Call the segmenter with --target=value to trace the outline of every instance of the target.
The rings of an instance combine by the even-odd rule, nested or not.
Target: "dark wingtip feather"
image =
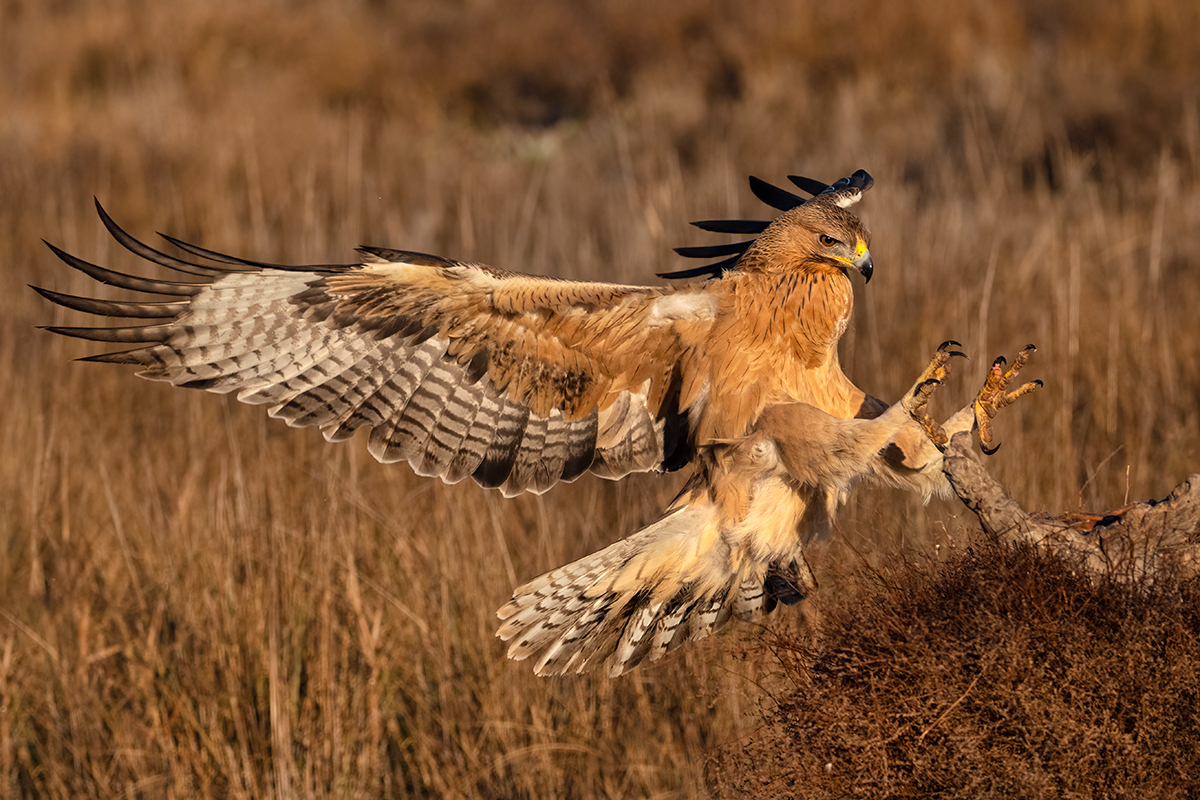
[[[829,185],[817,180],[801,176],[791,175],[787,175],[788,179],[797,187],[811,195],[818,195],[829,187]]]
[[[28,287],[32,289],[44,298],[58,305],[64,305],[59,298],[68,297],[69,296],[33,285],[34,284],[27,284]]]
[[[763,232],[770,225],[770,221],[754,220],[706,220],[702,221],[695,221],[690,224],[703,230],[711,232],[737,234],[737,235],[756,234]]]
[[[205,268],[211,270],[214,274],[255,272],[266,269],[295,272],[329,273],[343,271],[356,265],[334,264],[291,265],[245,259],[216,251],[187,242],[160,232],[157,235],[176,247],[189,253],[228,266]]]
[[[98,354],[74,359],[74,361],[81,362],[107,363],[137,365],[147,365],[147,361],[142,354],[147,353],[147,348],[137,348],[131,350]]]
[[[221,253],[186,242],[158,231],[157,235],[176,247],[191,254],[227,265],[231,268],[222,268],[218,271],[245,272],[265,268],[281,268],[281,265],[270,264],[262,262],[255,262]],[[208,268],[216,272],[218,268]]]
[[[751,245],[752,241],[745,241],[718,245],[683,247],[673,248],[674,252],[681,256],[688,258],[714,258],[744,253]]]
[[[719,278],[728,270],[734,266],[741,257],[740,254],[725,260],[693,268],[671,272],[661,273],[655,273],[660,277],[666,279],[684,279],[705,276],[712,278]]]
[[[58,305],[69,309],[104,316],[153,319],[173,317],[186,308],[187,301],[160,303],[143,303],[108,301],[65,294],[31,285],[33,290],[46,299]]]
[[[106,229],[120,245],[136,255],[144,259],[176,271],[206,277],[211,277],[222,274],[225,270],[179,259],[150,247],[134,237],[119,226],[107,213],[97,199],[93,198],[99,216]]]
[[[779,210],[785,211],[799,206],[806,202],[804,198],[768,183],[754,176],[750,176],[749,181],[751,189],[755,196],[763,202]]]
[[[134,291],[171,295],[190,296],[199,293],[204,287],[206,283],[187,283],[153,280],[125,274],[103,268],[67,253],[49,242],[43,240],[49,249],[61,260],[69,266],[82,272],[100,283]]]
[[[41,326],[41,329],[60,335],[94,341],[121,343],[158,343],[164,341],[169,332],[170,324],[159,325],[109,328],[55,326]]]

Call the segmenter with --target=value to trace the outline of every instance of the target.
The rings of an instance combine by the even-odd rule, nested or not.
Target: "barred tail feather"
[[[516,661],[536,656],[534,671],[541,676],[585,671],[608,659],[608,672],[615,678],[647,659],[654,662],[686,641],[702,639],[734,618],[750,622],[770,612],[778,602],[795,603],[801,594],[777,591],[779,574],[799,574],[796,560],[784,565],[753,559],[746,552],[736,552],[718,530],[714,507],[704,503],[677,508],[650,525],[604,549],[548,573],[518,588],[498,614],[502,622],[497,635],[509,643],[508,656]]]

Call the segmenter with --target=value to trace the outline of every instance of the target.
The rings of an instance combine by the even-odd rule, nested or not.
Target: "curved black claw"
[[[998,443],[992,448],[987,447],[987,445],[981,442],[980,445],[982,452],[986,455],[990,456],[995,454],[1001,447],[1001,443]]]
[[[961,357],[965,359],[970,360],[966,353],[960,350],[951,348],[955,348],[962,347],[961,343],[954,340],[946,340],[939,345],[936,350],[937,353],[946,355],[948,357]]]

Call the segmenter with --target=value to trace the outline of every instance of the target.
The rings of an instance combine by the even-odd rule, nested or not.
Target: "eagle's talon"
[[[989,449],[989,444],[993,439],[991,420],[999,410],[1008,406],[1022,396],[1043,387],[1042,380],[1030,381],[1011,391],[1009,389],[1037,347],[1028,345],[1018,353],[1011,366],[1006,370],[1007,361],[1002,355],[995,359],[982,387],[972,405],[976,421],[982,451],[988,455],[994,454],[999,448],[999,443]]]
[[[968,358],[964,352],[950,348],[961,347],[960,342],[948,340],[939,345],[932,359],[902,401],[904,408],[912,419],[919,424],[929,438],[939,450],[944,450],[950,438],[942,426],[927,413],[928,403],[934,392],[944,381],[950,370],[950,360],[955,357]]]

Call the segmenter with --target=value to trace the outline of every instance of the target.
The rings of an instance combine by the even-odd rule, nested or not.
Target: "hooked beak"
[[[869,251],[860,242],[858,258],[852,262],[853,266],[858,269],[868,284],[873,273],[873,262]]]

